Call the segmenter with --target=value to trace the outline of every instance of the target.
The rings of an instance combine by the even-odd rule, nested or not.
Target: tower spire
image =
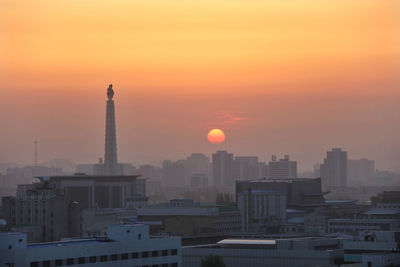
[[[104,160],[105,174],[118,174],[117,148],[116,141],[116,131],[115,112],[114,103],[113,99],[114,93],[112,86],[112,84],[110,84],[107,90],[107,96],[108,98],[106,106],[106,122],[105,145],[105,155]]]

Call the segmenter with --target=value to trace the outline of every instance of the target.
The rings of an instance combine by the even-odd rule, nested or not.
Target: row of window
[[[137,252],[117,254],[106,255],[85,257],[74,258],[62,259],[58,259],[54,261],[54,266],[61,266],[68,265],[81,264],[101,262],[113,261],[134,259],[154,257],[164,256],[177,255],[179,251],[176,249],[170,249],[172,250],[151,251]],[[37,267],[41,266],[46,267],[51,267],[51,260],[46,261],[38,262],[31,262],[30,265],[32,267]],[[173,264],[170,266],[174,266]],[[164,267],[164,265],[161,266]]]

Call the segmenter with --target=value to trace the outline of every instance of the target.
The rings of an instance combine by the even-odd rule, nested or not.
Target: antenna
[[[34,165],[35,169],[36,169],[38,161],[38,156],[37,147],[37,143],[38,143],[36,139],[34,142]]]
[[[34,142],[34,163],[33,172],[32,183],[34,183],[34,177],[38,176],[37,175],[37,170],[38,158],[37,145],[38,143],[36,139]]]

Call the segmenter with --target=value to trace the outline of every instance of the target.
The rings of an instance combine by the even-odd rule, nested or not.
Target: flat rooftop
[[[225,239],[218,242],[217,243],[217,244],[222,245],[276,245],[276,240],[272,239]]]
[[[36,243],[28,244],[27,247],[30,248],[49,247],[60,247],[85,244],[103,243],[107,242],[111,242],[113,241],[105,238],[89,238],[87,239],[74,239],[62,241],[50,242],[40,243]]]
[[[79,180],[96,180],[103,181],[107,180],[120,181],[128,181],[137,179],[140,175],[95,175],[77,174],[79,175],[59,176],[34,176],[41,181],[53,181],[72,180],[74,181]]]

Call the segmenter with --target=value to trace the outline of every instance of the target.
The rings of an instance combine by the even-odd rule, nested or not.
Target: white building
[[[297,162],[295,161],[291,161],[290,162],[288,154],[287,156],[286,154],[284,158],[277,161],[275,156],[272,157],[272,161],[269,162],[269,177],[275,179],[282,179],[297,178]]]
[[[154,238],[149,237],[149,229],[147,225],[114,225],[109,227],[107,238],[71,239],[58,242],[27,244],[26,239],[26,234],[9,232],[0,233],[0,266],[26,266],[37,267],[70,265],[89,266],[149,266],[172,267],[181,266],[181,241],[179,237]]]
[[[363,267],[396,266],[400,263],[400,231],[395,232],[393,231],[367,231],[363,232],[360,232],[358,236],[352,239],[343,239],[343,247],[345,251],[345,262],[361,262]]]
[[[269,190],[248,190],[237,193],[237,203],[241,214],[242,222],[242,231],[260,230],[265,227],[269,226],[278,225],[286,220],[286,195],[279,191]]]
[[[202,259],[210,255],[218,255],[222,257],[223,261],[227,267],[261,266],[276,267],[289,267],[332,266],[336,266],[343,261],[344,255],[340,240],[329,238],[294,238],[290,239],[282,239],[272,240],[258,239],[254,240],[242,239],[225,239],[213,245],[183,247],[182,256],[183,266],[200,267]]]

